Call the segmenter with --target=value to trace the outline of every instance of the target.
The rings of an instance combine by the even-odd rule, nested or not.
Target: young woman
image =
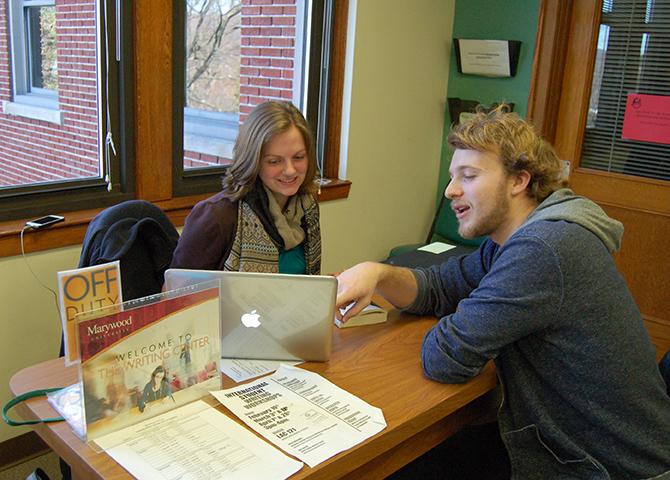
[[[145,385],[141,399],[138,406],[141,413],[144,411],[146,405],[151,402],[164,398],[172,394],[171,384],[167,381],[165,369],[159,365],[152,372],[150,381]]]
[[[251,112],[241,127],[233,152],[233,162],[224,177],[222,192],[196,204],[187,218],[172,261],[171,268],[305,274],[320,274],[321,246],[318,205],[314,197],[316,166],[313,136],[306,121],[298,109],[289,103],[272,101],[260,104]]]

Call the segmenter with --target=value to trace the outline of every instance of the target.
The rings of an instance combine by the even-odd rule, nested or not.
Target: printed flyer
[[[74,320],[76,316],[86,312],[93,311],[118,305],[122,302],[122,293],[119,261],[66,271],[58,272],[58,287],[60,308],[64,340],[66,365],[70,365],[78,362],[78,356],[76,346],[75,324]]]
[[[213,396],[247,425],[282,450],[313,467],[337,454],[362,442],[386,428],[387,424],[382,411],[330,382],[316,373],[283,364],[274,374],[233,388],[212,392]]]
[[[219,293],[218,281],[146,298],[150,301],[131,301],[123,304],[123,311],[100,315],[96,312],[82,314],[76,321],[76,333],[81,356],[80,373],[87,441],[147,419],[198,399],[207,394],[209,390],[220,388],[220,374],[218,368],[220,352]]]

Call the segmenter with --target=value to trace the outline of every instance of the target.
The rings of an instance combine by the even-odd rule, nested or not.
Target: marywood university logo
[[[132,316],[129,316],[128,318],[105,324],[99,325],[88,326],[87,329],[89,335],[94,335],[110,333],[114,330],[124,327],[128,327],[132,326]]]

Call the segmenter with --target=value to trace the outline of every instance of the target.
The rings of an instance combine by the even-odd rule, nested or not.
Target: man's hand
[[[373,262],[363,262],[343,272],[337,276],[338,282],[338,293],[336,301],[336,317],[345,322],[362,311],[371,301],[372,295],[377,292],[396,307],[403,308],[410,305],[416,298],[418,291],[416,280],[410,269]],[[343,316],[339,309],[347,307],[351,305]]]
[[[372,262],[364,262],[344,271],[337,275],[338,283],[338,291],[336,301],[336,317],[344,323],[357,314],[370,304],[372,296],[378,284],[383,266],[380,264]],[[344,315],[339,311],[350,306]]]

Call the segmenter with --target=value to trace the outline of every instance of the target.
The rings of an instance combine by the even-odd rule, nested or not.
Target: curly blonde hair
[[[568,185],[567,180],[564,175],[563,163],[549,143],[542,139],[531,124],[522,119],[515,113],[510,113],[509,108],[506,104],[502,104],[488,112],[480,106],[472,117],[464,122],[453,127],[448,136],[447,141],[452,148],[494,153],[501,159],[504,168],[509,175],[525,170],[532,176],[527,188],[528,194],[538,202],[541,202],[553,192]]]
[[[251,190],[255,183],[261,166],[261,159],[265,145],[275,136],[295,127],[300,131],[304,141],[308,163],[308,167],[304,180],[297,193],[313,193],[316,189],[314,182],[317,168],[313,133],[301,112],[289,102],[267,101],[256,106],[250,113],[240,128],[233,151],[233,161],[223,178],[222,185],[227,198],[235,200],[242,198]]]

